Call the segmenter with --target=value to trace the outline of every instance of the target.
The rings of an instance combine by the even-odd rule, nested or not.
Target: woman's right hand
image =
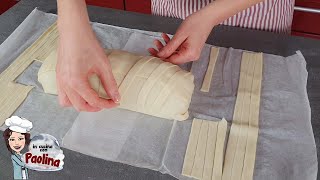
[[[120,99],[117,85],[113,75],[109,61],[103,50],[91,29],[84,33],[82,28],[81,33],[74,29],[73,29],[72,33],[68,33],[60,32],[58,51],[58,59],[56,69],[57,88],[58,90],[59,101],[62,106],[72,106],[79,111],[88,111],[93,112],[101,110],[103,108],[111,108],[116,106]],[[94,74],[98,75],[107,93],[113,100],[101,99],[98,95],[90,86],[88,78]]]

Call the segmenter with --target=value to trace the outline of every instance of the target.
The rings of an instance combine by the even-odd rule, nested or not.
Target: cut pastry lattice
[[[193,177],[197,179],[211,180],[221,179],[222,173],[223,160],[223,156],[225,140],[227,129],[227,123],[225,119],[217,122],[213,121],[209,121],[198,119],[194,119],[192,125],[186,152],[182,171],[182,175]]]

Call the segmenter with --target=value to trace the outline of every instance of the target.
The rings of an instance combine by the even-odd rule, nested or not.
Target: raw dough
[[[222,173],[224,152],[224,148],[226,136],[227,130],[227,121],[224,119],[218,123],[218,131],[216,137],[217,137],[216,142],[215,154],[214,163],[214,167],[212,173],[212,180],[221,180],[222,178]]]
[[[209,92],[210,87],[214,70],[215,66],[219,53],[219,48],[213,47],[212,46],[211,50],[209,63],[207,69],[203,83],[201,88],[200,91],[205,92]]]
[[[121,97],[120,108],[131,110],[167,119],[184,120],[188,118],[188,110],[194,88],[193,75],[189,72],[182,70],[179,66],[166,62],[165,62],[158,58],[149,56],[142,56],[118,50],[107,50],[106,53],[110,62],[114,76],[118,85]],[[38,79],[46,93],[57,94],[56,84],[55,79],[56,51],[53,51],[44,62],[39,71],[38,75]],[[108,98],[108,97],[97,75],[93,75],[88,79],[93,89],[103,98]]]
[[[254,56],[250,58],[256,62],[253,81],[252,90],[251,104],[250,108],[252,108],[250,111],[249,130],[248,130],[246,150],[245,154],[244,165],[241,178],[242,180],[253,179],[254,165],[255,165],[256,149],[258,136],[259,126],[259,122],[260,102],[261,92],[262,80],[263,64],[263,60],[262,53],[261,53]]]
[[[207,121],[202,121],[200,132],[197,145],[195,159],[193,165],[191,176],[197,179],[202,179],[202,177],[204,169],[205,159],[206,153],[206,149],[208,134],[208,130],[209,122]]]
[[[198,119],[194,119],[192,123],[191,131],[189,137],[189,139],[185,155],[183,167],[182,171],[182,175],[189,176],[191,176],[191,174],[195,157],[197,146],[200,130],[202,122],[202,120]]]
[[[210,180],[220,180],[222,175],[223,157],[225,140],[226,136],[227,128],[227,120],[223,119],[217,122],[213,121],[209,121],[198,119],[194,119],[193,122],[185,156],[182,172],[182,175],[193,177],[197,179]]]
[[[223,180],[239,179],[248,180],[253,178],[253,174],[255,159],[256,146],[258,135],[258,127],[260,104],[262,73],[262,66],[263,62],[262,53],[252,53],[244,52],[242,58],[238,92],[234,114],[233,121],[230,132],[226,153],[223,172]]]
[[[2,125],[6,119],[10,117],[21,104],[25,99],[33,87],[31,86],[27,86],[15,83],[15,79],[36,59],[45,59],[55,46],[56,44],[58,35],[56,23],[49,27],[47,31],[42,34],[36,41],[21,54],[16,59],[11,65],[0,74],[0,101],[1,105],[0,110],[0,125]]]
[[[217,133],[218,123],[209,123],[208,137],[206,151],[206,156],[204,166],[203,176],[202,179],[205,180],[211,180],[212,177],[212,173],[214,165],[214,160],[216,148]]]
[[[0,83],[1,88],[0,91],[1,96],[0,97],[0,105],[1,103],[0,110],[0,122],[1,124],[15,112],[15,111],[25,99],[33,87],[31,86],[27,86],[11,82],[4,82],[7,84]]]

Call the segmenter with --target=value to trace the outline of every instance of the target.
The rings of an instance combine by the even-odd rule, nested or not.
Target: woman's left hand
[[[166,44],[164,46],[160,40],[155,40],[154,43],[157,48],[157,50],[154,48],[149,48],[148,50],[151,55],[164,59],[174,64],[182,64],[190,61],[194,61],[199,59],[202,49],[213,27],[211,23],[206,22],[206,18],[204,13],[201,10],[195,13],[194,13],[186,18],[182,23],[175,34],[171,40],[168,35],[163,32],[162,37]]]

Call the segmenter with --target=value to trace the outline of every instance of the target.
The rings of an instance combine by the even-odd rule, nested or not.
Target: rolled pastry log
[[[185,120],[189,117],[188,110],[194,88],[194,76],[189,72],[182,70],[179,66],[166,62],[165,62],[158,58],[149,56],[142,56],[119,50],[106,50],[106,53],[109,59],[115,79],[117,83],[121,97],[119,108],[125,109],[163,118],[175,120]],[[45,93],[57,94],[56,81],[56,73],[55,71],[57,55],[55,50],[44,61],[38,73],[38,80],[42,85]],[[98,93],[100,97],[108,99],[108,97],[97,75],[92,75],[89,79],[92,88]]]

